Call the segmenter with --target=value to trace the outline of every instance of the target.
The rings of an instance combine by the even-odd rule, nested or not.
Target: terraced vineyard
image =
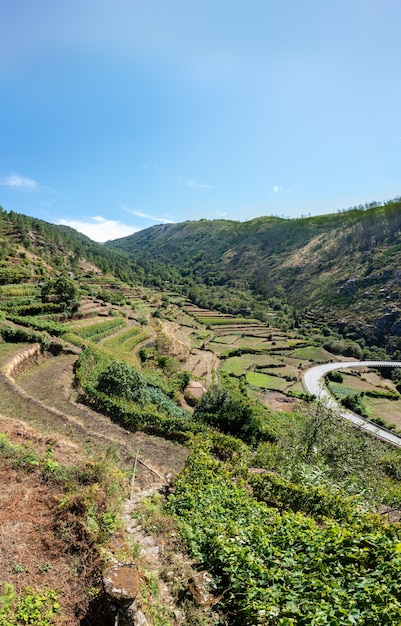
[[[38,466],[54,474],[62,464],[72,467],[92,456],[95,461],[113,455],[122,475],[119,489],[126,497],[124,522],[139,542],[133,549],[142,575],[143,608],[156,624],[238,624],[286,626],[311,623],[318,610],[320,624],[346,624],[393,623],[400,610],[398,596],[391,583],[399,577],[399,528],[362,512],[397,509],[401,491],[397,476],[401,461],[397,452],[367,440],[326,416],[317,427],[314,409],[303,403],[302,372],[314,362],[345,358],[326,351],[316,334],[276,328],[246,317],[223,315],[193,306],[182,297],[126,286],[118,280],[94,278],[80,283],[85,292],[82,308],[69,319],[62,314],[21,315],[21,307],[39,306],[41,293],[35,285],[19,285],[0,291],[3,337],[25,343],[0,342],[0,419],[2,430],[14,441],[36,442],[44,450]],[[382,398],[386,385],[378,375],[363,373],[360,378],[347,377],[341,384],[348,391],[370,391],[369,401],[385,400],[395,406],[400,398]],[[189,571],[196,580],[195,569],[209,571],[213,577],[207,592],[207,607],[196,609]],[[50,584],[56,591],[65,626],[77,626],[78,609],[54,576]],[[99,624],[100,610],[91,614],[85,590],[90,583],[99,595],[99,583],[84,578],[78,592],[80,623]],[[243,427],[247,419],[256,432],[238,431],[249,446],[214,421],[225,406]],[[48,571],[70,567],[43,552],[42,561],[29,565],[39,571],[38,585],[46,584]],[[194,402],[185,392],[190,378],[210,391]],[[184,568],[177,566],[175,537],[181,532],[191,557],[180,556]],[[9,556],[3,577],[16,582],[16,558]],[[179,475],[166,509],[155,491],[169,492],[170,481]],[[101,522],[87,514],[88,528],[101,527]],[[313,433],[323,431],[328,450]],[[149,541],[158,547],[163,535],[163,548],[149,552]],[[315,582],[324,569],[325,588]],[[375,592],[379,578],[383,581],[380,593]],[[70,585],[71,570],[62,580]],[[300,549],[292,549],[294,536]],[[28,520],[19,512],[21,525]],[[79,572],[86,567],[84,554]],[[395,383],[389,390],[397,396]],[[143,494],[148,503],[138,503]],[[341,447],[340,460],[334,452]]]

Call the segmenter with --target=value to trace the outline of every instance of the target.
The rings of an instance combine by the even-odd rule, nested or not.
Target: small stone
[[[173,615],[174,613],[174,619],[177,624],[183,623],[185,621],[185,617],[182,611],[175,609]]]
[[[134,618],[134,625],[137,626],[148,626],[148,622],[145,616],[142,612],[143,611],[138,610],[135,615]]]
[[[189,590],[191,591],[194,601],[197,606],[201,606],[205,607],[210,606],[215,603],[215,599],[209,592],[209,590],[212,585],[213,579],[207,571],[202,571],[193,575],[189,583]]]
[[[161,552],[161,547],[159,546],[154,546],[148,548],[144,550],[144,555],[150,560],[157,560]]]

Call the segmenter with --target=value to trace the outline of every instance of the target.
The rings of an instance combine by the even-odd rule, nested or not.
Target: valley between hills
[[[401,619],[400,451],[352,427],[305,389],[302,377],[314,364],[361,360],[399,360],[397,269],[396,265],[398,204],[384,207],[367,207],[320,221],[311,218],[278,239],[280,245],[262,287],[262,268],[256,273],[245,261],[255,255],[261,226],[246,224],[246,253],[241,251],[239,225],[192,223],[167,229],[165,261],[155,254],[151,238],[165,227],[138,234],[135,245],[148,245],[149,253],[121,250],[121,242],[99,247],[73,231],[12,213],[2,215],[0,386],[0,468],[3,486],[0,496],[0,624],[74,625],[83,624],[215,625],[399,624]],[[377,426],[401,433],[401,371],[390,367],[377,369],[357,367],[328,372],[324,385],[337,402]],[[323,249],[334,223],[357,249],[351,278],[343,264],[325,290],[307,251]],[[382,246],[361,265],[364,251],[356,236],[370,232]],[[206,239],[221,228],[231,231],[227,249],[213,252]],[[289,272],[296,239],[301,243],[291,292]],[[183,249],[193,265],[191,272],[172,249],[180,232],[176,250]],[[202,231],[197,252],[194,257],[194,230]],[[281,220],[269,220],[268,229],[285,228]],[[305,239],[319,226],[320,234],[310,245]],[[300,294],[302,274],[306,290]]]

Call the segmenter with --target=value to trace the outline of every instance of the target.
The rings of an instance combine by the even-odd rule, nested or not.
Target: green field
[[[207,325],[229,325],[231,326],[236,325],[241,326],[254,325],[258,325],[263,326],[259,320],[248,318],[231,318],[219,316],[214,317],[212,316],[199,316],[198,319],[203,323]]]
[[[215,343],[227,345],[232,345],[236,343],[240,336],[237,334],[226,334],[228,335],[215,336],[213,340],[213,343]]]
[[[245,373],[250,369],[255,367],[257,365],[264,367],[274,366],[278,362],[267,355],[249,354],[243,354],[245,355],[231,357],[225,360],[220,371],[237,376],[239,376]]]
[[[248,372],[246,376],[247,383],[251,385],[256,386],[262,389],[268,389],[272,390],[285,391],[290,385],[290,383],[284,379],[277,376],[273,376],[256,372]]]
[[[295,357],[300,359],[318,363],[322,362],[329,362],[333,359],[333,355],[321,347],[309,345],[310,346],[300,347],[295,349],[293,353]]]

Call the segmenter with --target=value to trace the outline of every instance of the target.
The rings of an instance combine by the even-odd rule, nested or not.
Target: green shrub
[[[113,360],[101,373],[98,378],[97,385],[98,390],[110,396],[118,396],[127,400],[137,402],[143,406],[149,400],[149,396],[146,389],[146,383],[141,374],[131,366],[125,362]]]
[[[340,371],[336,370],[335,370],[328,372],[327,377],[329,380],[338,383],[342,383],[344,379],[343,375]]]
[[[250,405],[242,398],[235,397],[233,393],[213,385],[200,399],[197,403],[193,415],[194,419],[218,429],[224,433],[238,437],[250,445],[255,445],[262,435],[261,425],[254,413]]]
[[[54,623],[54,618],[59,611],[60,607],[57,598],[57,594],[53,591],[48,589],[36,591],[30,590],[29,588],[16,592],[12,584],[5,582],[0,589],[0,626],[14,626],[26,624],[31,624],[35,626],[46,626]]]
[[[319,516],[330,510],[340,517],[339,521],[325,517],[324,524],[298,511],[288,510],[282,512],[250,496],[249,489],[243,479],[243,470],[230,463],[222,463],[213,459],[202,444],[198,444],[189,456],[184,471],[176,479],[174,492],[167,501],[167,510],[174,515],[192,556],[215,577],[221,608],[225,610],[231,625],[311,626],[338,626],[350,624],[398,624],[401,611],[398,580],[401,574],[401,544],[398,527],[388,526],[376,517],[360,515],[347,519],[346,513],[349,502],[341,503],[341,498],[330,500],[324,493],[315,505],[304,490],[294,490],[290,496],[296,505],[317,507]],[[285,498],[286,485],[276,481],[275,498]]]
[[[367,418],[368,414],[366,409],[363,403],[362,394],[352,393],[347,395],[341,400],[341,404],[345,407],[356,413],[361,416]]]

